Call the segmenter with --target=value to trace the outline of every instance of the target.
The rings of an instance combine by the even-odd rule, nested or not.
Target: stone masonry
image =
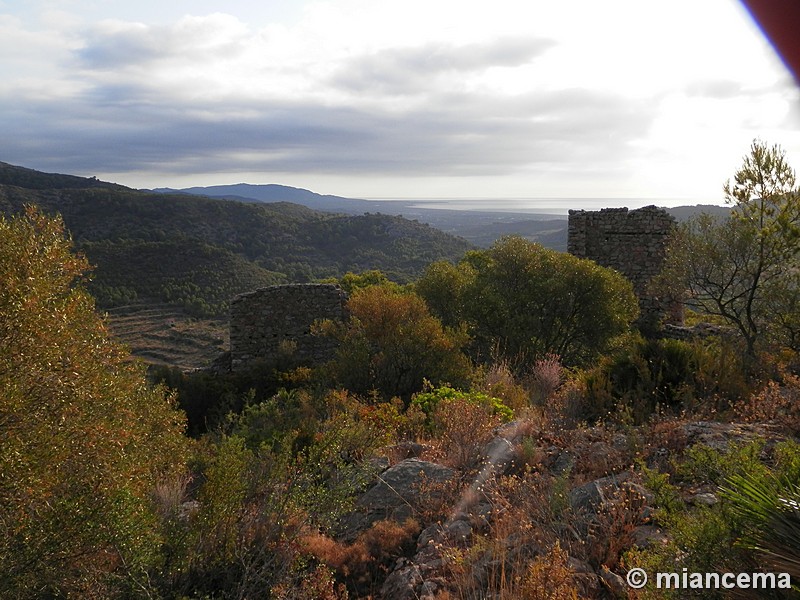
[[[630,211],[626,208],[609,208],[598,211],[570,210],[568,228],[568,251],[576,256],[593,260],[602,266],[615,269],[631,281],[639,301],[641,311],[640,324],[652,329],[667,314],[674,320],[678,313],[673,306],[665,306],[648,288],[648,284],[660,271],[664,262],[668,236],[675,224],[674,218],[664,210],[653,205]]]
[[[267,287],[237,296],[231,303],[230,337],[231,367],[234,371],[244,368],[257,359],[270,361],[282,354],[289,354],[300,363],[312,363],[324,361],[332,356],[335,347],[332,340],[311,334],[311,327],[315,321],[324,319],[343,320],[345,313],[346,293],[335,284],[290,284]]]

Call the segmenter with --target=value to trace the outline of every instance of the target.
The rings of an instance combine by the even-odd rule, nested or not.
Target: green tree
[[[323,323],[323,332],[334,337],[340,344],[336,357],[326,367],[332,382],[356,393],[366,394],[376,390],[386,397],[398,396],[407,401],[413,393],[422,389],[426,379],[436,384],[445,383],[460,385],[467,383],[471,368],[468,358],[460,351],[467,340],[463,332],[446,329],[437,318],[431,315],[424,301],[414,293],[401,291],[393,287],[377,285],[357,290],[348,301],[349,320],[343,324]]]
[[[378,285],[398,288],[397,284],[390,281],[386,274],[379,270],[369,270],[359,273],[348,272],[339,278],[329,278],[321,280],[324,283],[331,283],[338,284],[346,293],[351,294],[358,290],[368,287]]]
[[[626,331],[638,313],[638,305],[630,282],[616,272],[599,266],[594,262],[550,250],[519,237],[507,237],[496,242],[490,249],[471,252],[456,266],[439,263],[431,265],[416,288],[448,326],[462,320],[467,323],[476,343],[476,353],[485,358],[499,352],[501,357],[516,363],[525,362],[549,354],[558,354],[566,364],[585,364],[607,349],[614,338]]]
[[[185,455],[184,418],[163,390],[146,385],[144,369],[110,338],[102,319],[95,313],[93,301],[79,283],[88,266],[84,258],[72,255],[60,221],[28,209],[25,215],[7,219],[0,217],[0,464],[0,596],[17,598],[66,597],[109,597],[123,589],[132,596],[147,587],[146,571],[155,565],[159,544],[159,528],[151,498],[157,482],[181,469]]]
[[[771,340],[787,347],[796,352],[800,352],[800,267],[792,266],[784,275],[770,284],[765,295],[766,312],[770,317],[771,330],[770,335]]]
[[[800,197],[796,188],[795,171],[788,165],[783,151],[777,146],[769,147],[755,140],[741,167],[724,187],[725,199],[733,207],[728,219],[718,219],[702,214],[678,230],[669,249],[664,279],[673,287],[677,281],[687,289],[687,301],[702,312],[720,317],[737,330],[744,341],[746,354],[753,358],[760,343],[779,330],[769,328],[777,316],[791,328],[797,321],[783,312],[796,306],[798,256],[800,252]]]
[[[445,324],[454,326],[464,320],[463,301],[467,288],[475,279],[475,270],[466,258],[460,264],[456,265],[446,261],[438,261],[431,264],[425,272],[423,277],[414,284],[415,291],[424,298],[432,313],[439,316]]]

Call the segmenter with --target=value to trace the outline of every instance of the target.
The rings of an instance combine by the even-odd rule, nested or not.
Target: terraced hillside
[[[228,348],[228,319],[200,319],[190,317],[182,310],[166,303],[147,303],[141,302],[113,308],[108,311],[108,320],[111,330],[123,343],[129,347],[134,355],[150,363],[176,366],[183,370],[189,370],[206,367],[217,357]]]

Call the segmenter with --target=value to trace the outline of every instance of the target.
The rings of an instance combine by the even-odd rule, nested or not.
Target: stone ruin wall
[[[647,289],[649,283],[660,271],[664,263],[668,236],[675,225],[675,219],[664,210],[653,205],[630,211],[626,208],[609,208],[598,211],[570,210],[568,226],[568,252],[576,256],[593,260],[602,266],[615,269],[631,281],[639,301],[641,311],[640,324],[652,328],[666,315],[669,321],[681,321],[680,308],[674,304],[666,306]]]
[[[287,350],[286,342],[292,342],[292,358],[302,363],[315,363],[324,361],[332,357],[335,346],[332,340],[311,334],[311,327],[315,321],[325,319],[344,320],[347,294],[335,284],[290,284],[267,287],[237,296],[231,303],[230,338],[231,367],[234,371],[244,368],[259,359],[274,359]]]

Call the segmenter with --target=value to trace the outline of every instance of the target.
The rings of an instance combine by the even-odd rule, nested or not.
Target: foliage
[[[354,273],[350,272],[346,273],[340,278],[333,278],[323,279],[321,283],[333,283],[337,284],[349,295],[359,290],[373,286],[387,286],[395,289],[399,289],[398,284],[391,282],[385,273],[379,270],[374,269],[365,271],[361,273]]]
[[[440,262],[430,266],[415,287],[446,325],[455,326],[462,320],[467,323],[475,340],[475,353],[483,359],[497,354],[516,365],[549,354],[557,354],[568,365],[586,364],[610,347],[613,339],[626,331],[639,312],[631,284],[621,275],[591,261],[552,251],[518,237],[508,237],[500,240],[487,250],[469,252],[456,267]]]
[[[87,179],[48,175],[8,166],[0,171],[0,193],[2,213],[19,212],[25,203],[33,203],[48,213],[60,212],[76,244],[98,268],[91,288],[104,308],[134,299],[159,299],[185,309],[195,316],[222,315],[232,295],[274,283],[303,282],[379,268],[392,280],[404,283],[419,275],[431,261],[458,258],[471,246],[466,242],[426,225],[394,216],[375,214],[352,216],[318,212],[299,205],[284,203],[247,203],[194,196],[148,193]]]
[[[751,394],[749,398],[743,399],[734,406],[735,415],[746,422],[771,422],[791,435],[797,434],[800,430],[800,377],[782,370],[780,374],[780,381],[772,380],[767,382],[763,388]]]
[[[575,600],[579,599],[579,593],[575,586],[574,573],[569,564],[569,555],[557,542],[546,552],[535,558],[528,567],[524,575],[518,597],[525,600]]]
[[[535,397],[537,390],[533,389],[533,394],[524,386],[522,381],[517,380],[506,362],[501,361],[490,365],[486,365],[476,370],[476,379],[474,385],[474,391],[482,391],[492,397],[500,399],[504,404],[516,412],[529,407],[531,403],[531,396]]]
[[[437,411],[440,404],[447,401],[462,401],[488,409],[491,413],[500,417],[502,421],[507,422],[513,420],[513,410],[504,404],[502,400],[479,391],[472,391],[466,392],[447,386],[441,386],[433,389],[427,389],[414,395],[411,401],[411,406],[419,408],[428,418],[428,425],[432,426],[432,417]]]
[[[306,535],[300,540],[305,552],[333,568],[351,591],[359,597],[370,597],[380,591],[380,578],[397,558],[414,547],[415,539],[420,530],[420,524],[415,520],[410,518],[401,524],[391,520],[377,521],[368,529],[360,533],[352,543],[343,543],[317,532]]]
[[[787,572],[796,580],[800,580],[800,487],[796,480],[782,480],[776,477],[760,477],[750,472],[729,477],[724,493],[746,526],[746,531],[742,543],[757,552],[773,570]]]
[[[676,468],[676,480],[691,482],[709,483],[719,486],[728,478],[743,473],[748,473],[762,477],[767,473],[767,467],[759,460],[764,447],[764,440],[756,440],[752,442],[734,445],[725,451],[721,451],[702,444],[698,444],[688,449]]]
[[[253,402],[245,406],[241,413],[228,413],[225,428],[230,434],[242,439],[247,447],[254,451],[263,448],[278,452],[289,436],[292,442],[312,439],[317,430],[320,410],[314,403],[313,398],[305,390],[290,390],[282,389],[276,394],[261,403]]]
[[[714,340],[689,342],[667,339],[645,340],[637,337],[615,352],[603,357],[594,368],[576,373],[573,378],[584,395],[580,417],[589,420],[600,419],[621,409],[629,410],[635,422],[644,423],[654,412],[691,410],[699,408],[714,410],[728,406],[743,395],[749,394],[750,388],[744,378],[741,360],[724,342]]]
[[[88,267],[84,258],[72,254],[60,220],[47,218],[31,208],[22,216],[0,220],[0,364],[0,592],[7,597],[75,596],[79,597],[111,595],[115,589],[143,590],[149,587],[144,573],[157,561],[159,530],[150,496],[159,481],[181,471],[185,454],[184,420],[162,388],[148,387],[142,367],[112,340],[79,280]]]
[[[790,502],[798,497],[796,480],[800,466],[800,453],[796,442],[784,442],[775,446],[772,466],[768,467],[762,460],[764,440],[755,440],[748,443],[733,444],[723,451],[699,444],[689,448],[682,459],[673,461],[674,480],[692,488],[711,484],[721,491],[719,502],[712,506],[689,507],[679,500],[678,489],[667,481],[666,474],[645,470],[645,483],[655,493],[658,510],[655,516],[659,523],[668,529],[671,537],[666,544],[629,552],[626,557],[626,564],[643,568],[648,572],[680,572],[684,567],[689,572],[726,572],[785,571],[797,574],[797,546],[798,520],[796,506]],[[686,590],[676,590],[673,596],[663,591],[654,596],[645,590],[642,597],[683,597]],[[704,597],[721,597],[706,589]]]
[[[283,380],[272,364],[256,363],[246,370],[226,373],[214,373],[203,370],[184,372],[179,369],[162,366],[151,366],[149,373],[150,379],[173,390],[177,396],[178,405],[187,414],[187,433],[193,437],[198,437],[223,425],[229,413],[239,413],[248,405],[261,403],[276,394],[282,388],[292,388],[289,382]]]
[[[550,397],[555,393],[563,381],[564,374],[559,355],[548,354],[534,361],[531,375],[534,400],[540,404],[545,404]]]
[[[298,432],[286,431],[279,446],[263,443],[253,450],[239,433],[253,434],[253,415],[245,414],[234,435],[226,435],[210,446],[200,462],[203,483],[199,493],[199,507],[187,517],[174,519],[172,535],[165,550],[166,562],[159,578],[164,594],[197,597],[233,598],[262,597],[266,590],[280,590],[291,597],[310,584],[310,572],[301,542],[310,531],[331,532],[343,514],[351,508],[353,498],[373,475],[373,469],[366,461],[353,459],[352,419],[334,417],[319,424],[313,436],[297,446]],[[325,590],[335,589],[330,581]],[[369,445],[377,441],[370,437]]]
[[[489,406],[462,398],[449,398],[439,401],[431,417],[431,428],[435,432],[444,452],[444,461],[452,467],[460,469],[469,469],[476,465],[486,444],[492,439],[495,430],[502,420]]]
[[[789,343],[794,343],[796,328],[796,312],[786,319],[785,310],[797,310],[797,259],[800,252],[800,197],[796,189],[795,171],[786,162],[784,152],[777,146],[769,147],[758,141],[754,141],[740,168],[725,186],[726,201],[733,205],[730,217],[723,221],[704,214],[682,226],[672,241],[668,253],[665,281],[667,286],[685,286],[688,291],[688,302],[703,312],[720,317],[737,330],[744,342],[746,354],[753,359],[758,347],[770,337],[778,335],[780,328],[772,328],[770,324],[773,318],[781,314],[783,334],[789,333]]]
[[[444,261],[438,261],[429,265],[420,279],[413,284],[413,288],[426,302],[432,313],[438,316],[447,325],[454,326],[467,319],[465,301],[466,295],[476,276],[475,270],[469,261],[464,259],[457,265]]]
[[[642,474],[644,487],[653,494],[653,506],[658,510],[655,516],[658,520],[660,515],[666,517],[679,511],[683,508],[683,504],[678,487],[670,483],[670,474],[649,468],[640,462],[638,466]]]
[[[230,299],[239,294],[259,288],[286,282],[286,275],[265,269],[224,248],[192,239],[176,237],[168,240],[148,241],[124,239],[81,243],[81,248],[97,267],[89,287],[99,304],[107,308],[127,304],[140,299],[155,299],[181,308],[188,314],[198,317],[218,316],[227,313]]]
[[[445,383],[462,384],[468,380],[471,370],[468,359],[460,350],[467,340],[462,332],[445,329],[439,321],[429,313],[425,303],[413,293],[402,292],[388,286],[371,286],[353,293],[347,304],[349,319],[343,324],[328,321],[322,325],[322,332],[336,339],[339,344],[336,356],[326,367],[328,378],[335,384],[358,394],[367,395],[376,390],[385,398],[396,396],[408,401],[413,393],[422,389],[425,379],[438,384]]]

